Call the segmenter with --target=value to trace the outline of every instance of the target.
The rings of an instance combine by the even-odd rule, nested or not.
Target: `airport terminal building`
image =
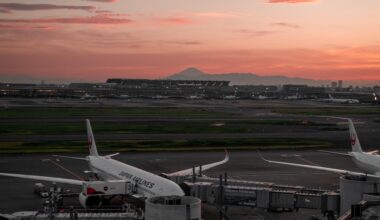
[[[358,99],[362,102],[373,102],[378,103],[379,90],[378,87],[371,88],[364,90],[347,91],[343,89],[338,91],[334,91],[327,87],[314,87],[306,85],[286,84],[281,86],[277,85],[231,85],[229,81],[205,80],[177,80],[159,79],[160,80],[138,79],[110,78],[103,83],[81,83],[59,84],[0,83],[0,96],[5,97],[35,97],[48,98],[52,97],[67,98],[84,98],[88,97],[99,98],[121,98],[125,99],[134,98],[141,98],[164,99],[168,98],[187,99],[310,99],[325,98],[332,93],[334,97],[343,98],[354,98]]]

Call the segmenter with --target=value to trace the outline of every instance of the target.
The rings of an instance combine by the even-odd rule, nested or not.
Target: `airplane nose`
[[[178,195],[181,196],[185,196],[185,194],[183,190],[181,190],[183,189],[178,186]]]
[[[177,184],[173,182],[172,181],[173,186],[172,184],[173,188],[172,186],[172,192],[169,192],[173,195],[180,196],[184,196],[185,194],[181,187]]]

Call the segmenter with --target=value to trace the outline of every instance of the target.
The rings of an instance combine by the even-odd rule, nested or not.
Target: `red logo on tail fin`
[[[356,144],[356,135],[354,134],[352,134],[350,140],[352,146]]]
[[[90,150],[92,147],[92,136],[89,136],[88,141],[88,146]]]

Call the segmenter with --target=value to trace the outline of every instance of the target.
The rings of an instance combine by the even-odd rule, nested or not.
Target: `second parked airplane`
[[[349,118],[332,117],[330,118],[344,119],[348,121],[350,138],[350,143],[353,151],[346,153],[348,154],[342,153],[333,152],[325,151],[325,152],[344,155],[350,156],[355,163],[360,169],[365,172],[358,172],[341,169],[319,166],[303,164],[285,162],[268,160],[264,158],[260,155],[263,160],[270,163],[285,165],[299,167],[307,168],[326,171],[347,175],[358,176],[364,176],[362,177],[368,176],[373,177],[380,178],[380,155],[377,154],[377,151],[363,152],[360,142],[355,129],[353,121]]]

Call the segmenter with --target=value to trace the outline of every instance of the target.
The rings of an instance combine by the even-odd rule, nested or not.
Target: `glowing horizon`
[[[380,1],[365,0],[365,3],[354,0],[259,0],[245,1],[211,0],[200,2],[186,0],[176,3],[170,0],[162,0],[146,3],[127,0],[74,0],[70,1],[58,0],[36,0],[31,3],[20,0],[9,0],[0,2],[0,82],[5,78],[19,77],[48,79],[104,81],[108,78],[146,78],[153,79],[162,78],[190,67],[196,67],[207,73],[252,73],[264,76],[280,75],[320,80],[329,80],[380,81],[380,29],[376,28],[379,24],[380,16],[376,9],[380,7]]]

